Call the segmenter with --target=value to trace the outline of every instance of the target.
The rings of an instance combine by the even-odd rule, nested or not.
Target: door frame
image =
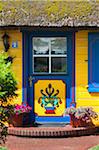
[[[69,64],[69,62],[72,61],[72,67],[71,84],[70,95],[70,99],[68,99],[69,103],[68,102],[69,106],[67,104],[67,108],[68,107],[72,105],[75,106],[75,32],[68,32],[59,30],[59,32],[56,27],[54,32],[51,30],[46,31],[48,30],[41,31],[43,30],[41,29],[38,30],[38,29],[30,31],[28,30],[22,30],[22,43],[23,47],[22,58],[22,63],[23,61],[22,66],[23,70],[22,81],[22,101],[29,104],[33,109],[32,110],[30,114],[30,120],[31,122],[35,122],[34,106],[33,103],[33,96],[30,91],[33,91],[33,85],[31,89],[29,85],[29,80],[28,80],[30,75],[32,71],[29,67],[31,64],[32,66],[30,59],[29,59],[31,55],[32,50],[31,52],[28,51],[32,48],[30,44],[31,39],[34,35],[35,37],[37,36],[41,37],[43,36],[48,37],[48,34],[50,34],[50,36],[63,36],[63,37],[67,36],[69,39],[71,44],[70,45],[70,49],[72,49],[73,50],[69,53],[72,54],[72,57],[70,57],[67,63],[68,66]],[[70,118],[68,116],[68,122],[70,122]],[[59,121],[59,118],[57,117],[56,121],[56,123],[58,119]],[[71,69],[70,67],[69,69]]]

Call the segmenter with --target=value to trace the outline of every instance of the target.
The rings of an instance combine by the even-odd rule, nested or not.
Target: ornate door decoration
[[[35,92],[33,93],[35,93],[35,97],[34,100],[35,98],[34,105],[35,113],[39,116],[61,116],[63,113],[65,109],[66,99],[66,90],[65,83],[61,80],[38,80],[35,84],[34,88]]]
[[[62,103],[62,99],[61,101],[60,97],[58,97],[59,92],[58,88],[56,91],[52,86],[52,84],[48,84],[48,86],[45,90],[41,89],[40,91],[42,95],[39,99],[38,102],[39,103],[41,104],[41,107],[44,107],[46,111],[44,112],[47,114],[55,114],[55,109],[60,106],[58,105]],[[51,104],[50,105],[50,106],[47,105]]]

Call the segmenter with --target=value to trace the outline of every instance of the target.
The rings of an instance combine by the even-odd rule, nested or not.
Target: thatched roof
[[[95,0],[85,0],[78,2],[80,1],[61,1],[43,1],[45,0],[39,1],[29,1],[23,0],[25,1],[20,0],[22,1],[0,1],[0,26],[42,26],[53,27],[58,26],[56,27],[67,26],[73,27],[86,26],[97,26],[98,28],[99,24],[99,4],[98,2],[94,2]]]

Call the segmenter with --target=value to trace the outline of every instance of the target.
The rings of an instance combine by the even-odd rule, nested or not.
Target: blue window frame
[[[91,92],[99,92],[99,33],[89,33],[88,40],[88,86],[89,84],[88,88],[88,91]]]
[[[32,48],[33,60],[33,67],[32,65],[33,69],[33,73],[35,74],[35,73],[40,75],[41,74],[67,74],[67,38],[65,37],[33,37],[32,44],[33,50]]]

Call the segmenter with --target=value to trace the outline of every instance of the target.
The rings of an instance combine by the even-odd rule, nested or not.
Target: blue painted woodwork
[[[44,31],[38,30],[40,31],[34,31],[32,32],[23,30],[22,32],[23,34],[23,102],[28,102],[28,104],[34,108],[34,102],[33,104],[34,94],[33,96],[34,90],[35,90],[33,86],[29,88],[29,84],[28,80],[30,75],[34,78],[33,83],[34,86],[35,81],[36,83],[38,79],[39,80],[55,80],[59,79],[64,81],[66,84],[66,107],[69,107],[72,101],[72,97],[74,100],[74,96],[73,98],[72,95],[76,95],[71,93],[72,89],[72,85],[73,87],[75,86],[74,83],[75,83],[74,78],[74,63],[75,59],[74,48],[73,34],[75,33],[69,32],[64,32],[58,31],[60,32],[53,31],[55,32],[49,31]],[[60,75],[51,74],[47,75],[43,74],[44,75],[37,75],[32,73],[32,38],[35,37],[56,37],[54,36],[59,37],[67,37],[67,66],[68,64],[67,72],[69,72],[65,75],[66,74]],[[37,116],[34,114],[34,110],[33,109],[30,115],[30,118],[31,122],[65,122],[69,122],[70,120],[69,116],[63,117],[64,116],[56,117],[41,117]]]
[[[89,33],[88,40],[88,87],[89,85],[88,90],[90,92],[99,92],[99,68],[98,70],[99,66],[99,33]]]

